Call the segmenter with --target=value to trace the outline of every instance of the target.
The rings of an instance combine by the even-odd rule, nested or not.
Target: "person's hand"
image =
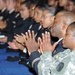
[[[4,38],[0,38],[0,42],[2,42],[6,43],[8,38],[6,35]]]
[[[6,28],[6,25],[7,27],[6,21],[0,21],[0,28],[1,30],[5,28]]]
[[[39,37],[38,41],[40,45],[40,52],[42,53],[48,51],[49,51],[53,52],[58,43],[56,41],[52,46],[51,42],[50,33],[49,32],[45,32],[45,34],[42,34],[42,39],[40,38]]]
[[[18,49],[18,48],[15,43],[14,41],[12,42],[8,42],[8,45],[13,49]]]
[[[28,52],[29,54],[35,51],[36,50],[38,50],[39,45],[38,44],[35,40],[34,31],[30,32],[30,31],[29,29],[27,33],[26,31],[26,36],[24,37],[25,41],[25,44],[28,50]]]
[[[23,35],[25,34],[20,35],[16,34],[18,35],[14,36],[15,40],[23,45],[24,45],[24,39],[22,35]]]
[[[17,48],[23,51],[25,47],[21,44],[16,41],[15,44]]]

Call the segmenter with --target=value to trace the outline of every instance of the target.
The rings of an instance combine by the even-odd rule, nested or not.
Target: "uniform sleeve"
[[[38,68],[37,67],[40,59],[39,59],[41,54],[37,51],[33,51],[35,52],[32,52],[29,58],[30,65],[32,66],[32,67],[36,72],[38,75]]]
[[[41,55],[39,64],[38,65],[38,71],[39,75],[50,75],[50,65],[51,65],[53,61],[52,54],[49,50],[48,52],[45,52]]]

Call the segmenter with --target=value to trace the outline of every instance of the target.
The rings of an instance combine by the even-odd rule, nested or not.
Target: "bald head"
[[[53,36],[60,38],[63,38],[66,32],[67,27],[72,23],[75,21],[75,14],[71,12],[66,11],[62,11],[58,13],[57,14],[55,18],[54,26],[52,27],[52,31],[51,31]]]
[[[62,17],[61,19],[63,20],[66,25],[70,25],[71,23],[75,21],[75,14],[71,12],[67,11],[62,11],[60,12],[55,16],[59,17],[57,16]]]
[[[62,16],[64,20],[64,23],[66,23],[66,25],[70,25],[71,23],[75,21],[75,14],[71,12],[65,12]]]

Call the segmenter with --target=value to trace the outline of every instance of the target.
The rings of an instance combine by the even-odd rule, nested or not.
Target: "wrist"
[[[18,48],[23,51],[23,50],[26,48],[22,46],[23,47]]]

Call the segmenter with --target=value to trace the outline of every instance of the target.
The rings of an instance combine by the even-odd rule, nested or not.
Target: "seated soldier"
[[[54,18],[54,16],[52,16],[51,18],[48,19],[53,20],[51,22],[50,21],[49,22],[47,21],[47,23],[43,23],[43,22],[46,22],[43,20],[42,24],[43,23],[43,28],[37,32],[37,36],[35,36],[36,37],[36,41],[38,37],[41,37],[43,32],[44,33],[45,31],[50,31],[47,29],[51,27],[54,20],[53,18]],[[36,22],[38,22],[39,23],[41,21],[42,14],[44,10],[46,10],[44,7],[38,6],[36,7],[35,12],[36,14],[35,14],[34,18]],[[51,7],[47,7],[49,9],[50,8],[50,12],[51,12],[51,10],[53,10],[53,13],[52,14],[54,14],[55,12],[54,8]],[[21,41],[17,37],[15,37],[17,41],[18,41],[23,44],[24,41]],[[35,30],[33,29],[35,35]],[[37,13],[40,13],[40,14],[37,14]],[[48,11],[47,13],[49,13]],[[38,44],[37,42],[35,41]],[[39,17],[37,18],[37,17]],[[45,14],[46,15],[46,14]],[[44,17],[43,18],[44,18]],[[50,26],[51,25],[51,26]],[[33,27],[32,27],[33,28]],[[31,29],[32,30],[32,29]],[[37,46],[38,46],[38,45]],[[19,47],[20,47],[20,46]]]
[[[41,22],[41,17],[42,17],[43,12],[45,10],[46,5],[38,5],[36,6],[35,10],[34,10],[35,12],[34,13],[37,13],[34,15],[34,20],[33,20],[34,22],[32,23],[32,26],[29,27],[29,29],[31,31],[33,30],[34,31],[35,38],[37,36],[38,32],[41,30],[42,26],[40,25],[40,22]],[[24,52],[26,52],[26,48],[23,46],[25,41],[24,41],[24,38],[23,38],[24,34],[15,36],[15,38],[17,42],[16,42],[17,47],[14,46],[14,43],[9,42],[9,44],[11,46],[11,48],[14,48],[15,50],[18,47],[18,49],[23,50]],[[37,14],[38,12],[39,14]],[[35,21],[34,20],[35,20]],[[41,33],[40,33],[41,34]],[[19,43],[18,43],[19,42]]]
[[[1,33],[1,35],[3,35],[3,37],[0,38],[0,42],[2,42],[1,44],[4,45],[4,43],[6,43],[8,39],[7,37],[8,36],[10,37],[10,34],[13,34],[13,21],[15,19],[16,12],[15,12],[15,4],[16,4],[16,0],[6,0],[6,8],[8,12],[7,12],[7,18],[5,19],[6,23],[5,23],[5,28],[0,29],[0,33]],[[1,24],[0,27],[4,27],[4,23],[3,26]],[[5,42],[3,43],[3,42]]]
[[[68,1],[69,0],[59,0],[59,6],[64,8],[66,5]]]
[[[65,36],[63,40],[63,47],[70,48],[68,49],[67,49],[63,52],[62,52],[57,55],[53,57],[52,58],[52,53],[55,47],[58,43],[58,41],[55,46],[53,44],[53,47],[51,46],[49,42],[50,40],[50,34],[46,32],[43,37],[44,38],[43,41],[41,41],[42,44],[41,45],[42,49],[43,47],[49,50],[45,52],[41,55],[39,64],[38,65],[38,75],[75,75],[75,71],[74,73],[75,67],[75,22],[71,24],[70,24],[67,29],[66,32]],[[47,47],[49,48],[46,48]]]
[[[37,39],[38,37],[42,37],[42,33],[44,33],[45,31],[51,32],[49,30],[53,24],[54,22],[54,18],[56,17],[54,15],[55,14],[55,8],[54,7],[46,7],[46,9],[44,10],[43,15],[41,21],[42,21],[42,26],[44,27],[38,32],[38,34],[37,34]],[[36,37],[34,38],[34,40],[31,38],[33,43],[34,42],[33,44],[35,44],[36,46],[34,46],[34,47],[36,47],[37,49],[34,49],[34,50],[37,50],[39,47],[38,43],[35,40]],[[28,50],[31,50],[31,48],[29,47],[29,45],[27,45],[27,43],[26,43],[26,46]],[[28,34],[25,35],[28,36],[29,33],[31,35],[31,33],[29,31]],[[55,41],[51,38],[51,43],[52,41]],[[30,41],[28,38],[27,41],[29,40]],[[31,44],[31,42],[28,43]],[[32,36],[33,38],[34,36]],[[51,21],[50,21],[51,20]],[[34,34],[33,34],[34,35]],[[29,36],[30,37],[30,36]],[[56,40],[56,39],[55,40]],[[33,47],[33,46],[32,47]],[[34,58],[35,58],[35,57]]]
[[[21,3],[21,5],[20,5],[20,14],[21,14],[21,18],[23,18],[23,21],[20,22],[20,21],[16,23],[16,26],[14,28],[13,32],[14,32],[14,35],[10,35],[13,36],[11,37],[12,38],[12,41],[10,41],[8,42],[9,46],[11,46],[11,44],[13,44],[12,46],[15,45],[13,44],[15,42],[13,40],[14,39],[14,36],[18,35],[17,36],[20,36],[22,32],[24,34],[25,32],[28,31],[29,27],[32,25],[32,22],[29,14],[29,8],[30,8],[30,1],[25,1]],[[26,50],[24,49],[23,43],[22,46],[20,46],[22,50],[23,49],[23,50]],[[16,49],[19,49],[19,48],[16,48]],[[27,52],[24,52],[27,53]],[[13,48],[15,50],[14,48]],[[10,38],[10,37],[9,38]],[[13,37],[13,38],[12,37]],[[20,39],[21,39],[21,38]],[[18,42],[18,41],[17,41]]]
[[[0,42],[7,42],[7,36],[11,36],[9,35],[13,33],[13,25],[12,21],[14,20],[16,14],[15,11],[14,7],[15,7],[16,0],[8,0],[6,1],[6,5],[8,12],[8,18],[6,20],[6,24],[7,24],[6,28],[5,28],[1,31],[1,35],[5,35],[5,37],[0,39]]]
[[[0,14],[0,33],[1,35],[1,30],[5,28],[6,26],[5,19],[6,21],[7,15],[6,4],[6,0],[0,0],[0,11],[1,9]]]
[[[65,32],[69,24],[75,21],[75,15],[72,13],[71,12],[63,11],[60,12],[56,15],[55,21],[53,27],[52,26],[51,33],[53,36],[58,37],[60,39],[60,38],[63,38],[65,34]],[[29,60],[31,64],[34,62],[33,67],[38,74],[38,69],[37,69],[37,66],[39,62],[40,53],[38,51],[36,51],[37,50],[36,44],[33,43],[33,41],[31,41],[30,42],[27,40],[27,41],[25,40],[29,44],[32,42],[33,44],[32,45],[28,45],[29,48],[28,48],[29,53],[32,53],[30,54]],[[55,56],[57,54],[64,51],[66,49],[62,47],[62,41],[59,43],[56,48],[55,51],[52,52],[52,56]],[[31,40],[33,40],[33,38],[31,38]],[[34,45],[33,47],[32,45]],[[27,38],[30,39],[30,38]],[[48,49],[45,49],[48,50]],[[34,57],[34,56],[36,56]],[[64,21],[65,20],[65,21]],[[60,35],[59,35],[60,34]],[[33,37],[34,37],[34,36]],[[36,60],[36,61],[35,61]],[[34,61],[35,61],[35,62]]]
[[[39,37],[41,37],[43,32],[44,33],[45,31],[50,31],[47,29],[51,27],[54,21],[54,13],[55,13],[55,9],[53,7],[48,7],[44,5],[44,6],[36,6],[35,11],[36,14],[34,16],[35,21],[38,23],[41,21],[41,18],[44,10],[50,10],[49,12],[48,11],[45,11],[45,13],[44,13],[46,15],[46,13],[48,18],[47,20],[49,19],[49,20],[51,20],[51,22],[49,21],[47,22],[44,19],[44,15],[43,15],[43,22],[45,21],[45,24],[43,23],[43,28],[41,30],[40,29],[38,30],[37,34],[35,34],[36,33],[35,31],[36,31],[34,26],[37,26],[34,24],[34,26],[30,29],[32,31],[33,30],[34,31],[34,35],[35,35],[36,39]],[[20,37],[18,34],[17,37],[15,37],[17,41],[20,42],[21,44],[20,44],[16,42],[15,44],[16,44],[16,47],[18,47],[18,49],[23,50],[26,54],[27,51],[26,48],[24,46],[26,46],[26,45],[24,45],[24,43],[25,41],[23,41],[21,40],[23,36]],[[49,15],[49,17],[48,17],[48,13],[52,15],[50,19],[50,15]],[[38,47],[38,43],[35,41],[35,43],[37,44],[37,47]],[[23,40],[25,39],[23,38]],[[14,47],[14,44],[13,47]],[[46,9],[46,8],[48,8]],[[37,13],[39,13],[37,14]],[[17,37],[19,37],[17,38]],[[12,44],[11,45],[12,46]],[[46,8],[45,7],[46,7]],[[52,12],[51,11],[52,11]],[[50,12],[51,12],[51,13]],[[33,28],[34,28],[34,29]],[[36,36],[37,35],[37,36]],[[9,44],[10,44],[10,43]],[[21,45],[22,44],[22,45]],[[23,46],[24,45],[24,46]]]
[[[65,8],[67,10],[73,12],[75,4],[75,0],[69,0]]]
[[[20,11],[21,14],[21,16],[25,20],[23,21],[23,25],[20,26],[20,27],[19,26],[17,30],[18,32],[15,31],[16,30],[16,28],[13,29],[13,21],[15,19],[15,16],[14,15],[16,15],[16,13],[14,12],[15,9],[14,9],[15,3],[14,3],[14,0],[11,0],[9,1],[9,0],[7,0],[7,7],[8,7],[8,10],[11,10],[11,11],[9,11],[9,14],[12,14],[9,17],[6,22],[7,22],[7,27],[5,29],[4,28],[2,34],[5,35],[5,38],[0,39],[0,42],[5,42],[5,43],[11,41],[9,40],[11,36],[11,33],[14,36],[14,33],[18,33],[21,34],[21,31],[22,33],[25,33],[28,29],[31,24],[31,21],[29,17],[29,13],[28,12],[30,11],[27,9],[27,7],[26,7],[24,2],[21,4],[21,6],[23,8],[23,10]],[[22,11],[26,12],[27,14],[26,15],[23,15],[23,12]],[[8,4],[10,2],[13,5],[9,6],[10,4],[9,5]],[[25,11],[24,11],[24,7],[25,7]],[[26,25],[26,24],[28,24]],[[12,10],[11,10],[12,9]],[[24,13],[25,14],[25,13]],[[18,23],[18,22],[17,22]],[[10,28],[10,29],[9,29]]]

